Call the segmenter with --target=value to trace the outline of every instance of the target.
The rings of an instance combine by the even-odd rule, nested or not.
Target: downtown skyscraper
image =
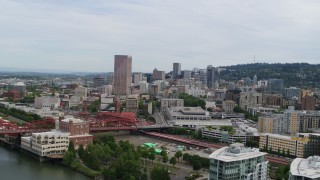
[[[214,88],[215,78],[215,69],[212,65],[208,65],[207,68],[207,87],[210,89]]]
[[[173,63],[173,69],[172,78],[175,79],[179,79],[181,75],[181,63]]]
[[[114,62],[114,94],[117,95],[129,95],[130,93],[131,80],[132,68],[132,57],[127,55],[115,55]]]

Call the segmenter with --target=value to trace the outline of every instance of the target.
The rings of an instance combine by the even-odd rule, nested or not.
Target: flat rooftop
[[[32,133],[32,135],[61,135],[66,136],[64,135],[68,136],[69,134],[70,133],[55,130],[51,131],[45,132],[36,133]]]
[[[219,126],[232,126],[232,124],[231,120],[173,120],[168,122],[172,123],[171,124],[179,126],[185,125],[188,126]]]
[[[256,158],[258,157],[267,155],[267,153],[261,152],[256,148],[248,148],[244,147],[244,145],[240,143],[235,143],[231,145],[229,146],[231,147],[224,147],[219,149],[212,153],[209,157],[210,159],[214,159],[225,162],[230,162],[243,160],[248,159]]]
[[[278,134],[264,133],[260,133],[260,135],[269,136],[270,137],[282,139],[291,140],[292,139],[291,136],[282,135]]]
[[[67,118],[60,121],[68,123],[72,121],[74,123],[81,123],[86,122],[84,120],[73,118]]]
[[[297,158],[291,163],[290,170],[291,174],[295,176],[299,176],[306,177],[312,179],[320,178],[320,157],[318,156],[312,156],[306,159],[301,158]]]

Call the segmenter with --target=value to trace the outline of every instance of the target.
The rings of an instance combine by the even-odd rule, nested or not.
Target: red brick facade
[[[81,144],[86,148],[87,146],[93,142],[93,136],[89,134],[89,122],[81,120],[75,119],[74,121],[71,119],[66,119],[68,120],[64,120],[60,121],[59,125],[59,129],[62,131],[68,132],[70,133],[69,138],[71,142],[72,140],[74,144],[76,149],[78,149]]]

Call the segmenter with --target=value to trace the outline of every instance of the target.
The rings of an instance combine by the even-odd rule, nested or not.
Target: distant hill
[[[235,81],[248,77],[252,79],[256,73],[258,80],[264,79],[275,78],[284,79],[286,87],[292,86],[305,87],[320,87],[320,64],[296,63],[287,63],[283,64],[279,63],[274,64],[260,63],[256,63],[252,64],[244,64],[229,66],[222,67],[227,70],[221,72],[220,78],[229,81]]]

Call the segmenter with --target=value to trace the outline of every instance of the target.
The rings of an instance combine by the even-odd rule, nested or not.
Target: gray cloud
[[[82,71],[113,71],[113,54],[129,54],[133,56],[133,71],[151,71],[154,67],[168,71],[172,69],[172,61],[182,62],[182,69],[190,69],[194,67],[205,67],[209,64],[216,66],[253,62],[253,56],[259,62],[303,62],[320,63],[319,46],[320,15],[318,11],[320,2],[316,0],[301,1],[297,0],[264,0],[260,1],[252,0],[245,1],[233,0],[220,1],[216,0],[201,0],[197,1],[175,0],[129,0],[125,1],[113,0],[87,0],[71,1],[59,0],[55,1],[33,0],[28,1],[18,0],[2,0],[0,4],[0,56],[1,66],[16,67],[25,67],[25,61],[29,65],[36,68]]]

